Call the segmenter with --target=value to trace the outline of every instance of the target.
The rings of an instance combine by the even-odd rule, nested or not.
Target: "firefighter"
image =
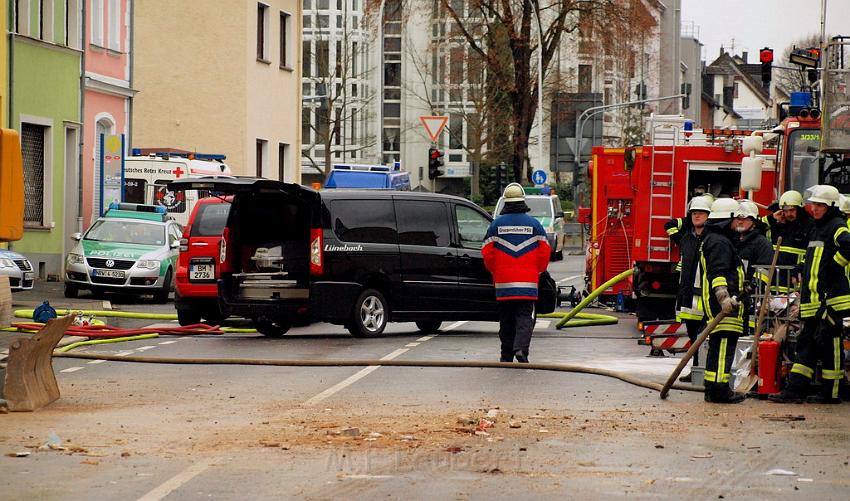
[[[733,241],[744,269],[745,283],[750,292],[755,289],[754,280],[761,280],[767,286],[767,274],[756,272],[755,265],[771,265],[774,249],[770,242],[758,229],[758,207],[750,200],[741,200],[732,225],[734,232]],[[744,311],[745,323],[745,328],[755,329],[754,319],[750,318],[751,306],[750,301],[745,301]]]
[[[798,191],[790,190],[782,194],[779,200],[779,210],[762,218],[762,222],[766,225],[766,235],[771,241],[775,248],[777,240],[781,236],[783,240],[777,265],[796,265],[801,264],[810,240],[814,234],[814,223],[809,215],[803,208],[803,197]]]
[[[720,198],[713,203],[700,249],[699,261],[700,265],[702,298],[707,321],[710,322],[723,311],[726,315],[711,333],[708,341],[709,345],[705,371],[705,400],[714,403],[738,403],[744,400],[744,396],[733,392],[729,385],[730,373],[738,338],[743,332],[743,313],[736,296],[741,293],[744,280],[743,268],[734,246],[728,237],[730,224],[739,208],[739,203],[730,198]]]
[[[530,209],[526,203],[523,187],[517,183],[511,183],[504,190],[504,208],[501,213],[491,224],[485,236],[482,252],[485,266],[493,277],[499,309],[501,352],[500,362],[513,362],[514,356],[519,363],[528,363],[529,350],[534,324],[534,307],[538,294],[539,275],[546,270],[549,262],[550,250],[545,231],[540,222],[526,214]]]
[[[843,318],[850,316],[850,280],[846,272],[850,259],[850,230],[844,217],[838,208],[839,194],[835,187],[827,185],[817,185],[811,188],[810,202],[817,232],[809,245],[804,263],[800,311],[803,327],[797,341],[795,362],[785,388],[781,393],[768,397],[774,402],[801,402],[809,395],[808,401],[815,403],[840,403],[839,394],[840,383],[844,377],[841,341]],[[811,384],[818,361],[822,364],[822,381],[820,393],[809,396]]]
[[[699,281],[697,274],[698,266],[699,248],[707,219],[711,209],[711,200],[705,196],[698,196],[691,199],[688,209],[688,218],[675,218],[664,225],[671,240],[679,246],[680,259],[676,269],[680,272],[679,283],[679,288],[676,300],[676,313],[677,321],[685,323],[689,339],[694,342],[705,325]],[[681,382],[692,382],[692,373],[680,377]],[[693,358],[693,366],[699,366],[698,351]]]

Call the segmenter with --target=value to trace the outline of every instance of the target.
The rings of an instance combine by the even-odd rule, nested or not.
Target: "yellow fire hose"
[[[579,312],[594,300],[603,292],[615,284],[633,275],[635,269],[631,268],[623,272],[612,278],[593,291],[574,308],[566,313],[553,313],[538,316],[546,318],[562,318],[555,326],[558,329],[568,327],[575,327],[616,324],[618,322],[618,318],[610,315],[581,313]],[[575,317],[586,320],[574,321]]]

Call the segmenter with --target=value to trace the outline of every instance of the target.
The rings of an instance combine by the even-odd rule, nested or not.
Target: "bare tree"
[[[796,40],[789,46],[783,49],[780,57],[775,59],[773,72],[775,83],[788,93],[811,87],[806,71],[790,63],[790,55],[795,48],[799,49],[818,48],[820,44],[820,35],[817,33],[812,33],[800,38]],[[825,39],[830,40],[831,35]]]
[[[620,17],[619,0],[469,0],[468,13],[462,11],[463,2],[456,0],[439,0],[441,7],[452,20],[470,48],[481,58],[489,80],[505,93],[510,104],[510,120],[513,170],[516,181],[530,180],[531,170],[528,155],[529,137],[537,109],[538,94],[536,64],[540,64],[545,78],[564,36],[577,30],[579,12],[602,15],[607,19]],[[537,30],[542,33],[542,46],[538,45]]]

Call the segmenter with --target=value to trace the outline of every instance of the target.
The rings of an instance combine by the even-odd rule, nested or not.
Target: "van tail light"
[[[219,245],[219,250],[220,272],[231,272],[231,265],[227,258],[227,250],[229,239],[229,228],[225,227],[222,234]]]
[[[311,228],[310,247],[310,274],[314,276],[320,276],[323,272],[323,237],[321,228]]]
[[[191,230],[191,226],[187,225],[183,230],[181,237],[179,241],[179,251],[184,252],[188,250],[188,238],[187,238],[190,234]]]

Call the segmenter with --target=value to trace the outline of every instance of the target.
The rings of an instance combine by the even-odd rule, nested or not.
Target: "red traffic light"
[[[430,149],[430,157],[433,161],[443,156],[443,153],[436,149],[432,149],[431,151]]]
[[[766,64],[771,64],[774,58],[773,55],[773,49],[767,48],[762,48],[760,52],[759,58],[761,63]]]

